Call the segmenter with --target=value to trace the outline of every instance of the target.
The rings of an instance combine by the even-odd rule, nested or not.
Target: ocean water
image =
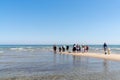
[[[101,59],[92,58],[76,56],[59,54],[57,53],[58,54],[53,53],[52,49],[52,45],[1,45],[0,48],[0,80],[119,80],[120,78],[119,73],[120,75],[120,62]],[[90,45],[90,52],[103,52],[102,45]],[[119,54],[120,50],[119,51],[120,46],[118,45],[110,45],[111,51],[114,53]],[[72,44],[71,47],[69,48],[72,48]],[[61,46],[60,44],[59,46]]]
[[[103,52],[103,45],[90,45],[90,51],[93,52]],[[108,49],[109,47],[111,49],[111,53],[120,54],[120,45],[108,45]]]
[[[12,51],[19,51],[17,52],[22,51],[27,51],[25,52],[29,51],[27,52],[31,51],[30,52],[34,51],[47,52],[51,52],[52,51],[52,47],[54,46],[51,45],[0,45],[0,53]],[[103,46],[101,45],[89,45],[89,52],[99,52],[97,53],[103,52]],[[119,54],[120,52],[120,45],[108,45],[108,46],[111,50],[112,54],[113,53]],[[70,51],[72,51],[72,45],[68,45],[70,46]],[[63,45],[59,45],[57,47],[61,46]]]

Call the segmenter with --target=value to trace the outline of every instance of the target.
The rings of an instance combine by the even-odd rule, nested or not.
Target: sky
[[[0,0],[0,44],[71,44],[75,43],[84,44],[102,44],[105,42],[111,44],[120,44],[120,0]]]

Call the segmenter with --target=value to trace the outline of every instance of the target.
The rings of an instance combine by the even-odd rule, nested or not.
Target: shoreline
[[[70,52],[72,53],[66,52],[61,52],[61,54],[65,54],[69,55],[78,56],[88,57],[100,59],[103,59],[115,61],[120,61],[120,54],[106,54],[106,55],[102,53],[94,53],[90,52],[84,53],[76,53]]]

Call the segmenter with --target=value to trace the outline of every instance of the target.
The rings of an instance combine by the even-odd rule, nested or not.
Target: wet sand
[[[117,72],[112,71],[114,72],[103,72],[105,73],[99,72],[94,72],[90,73],[92,72],[87,72],[87,73],[83,71],[79,72],[79,70],[74,70],[74,72],[72,71],[68,73],[69,72],[64,72],[60,74],[59,73],[55,74],[38,75],[32,76],[20,76],[22,77],[18,76],[12,77],[0,78],[0,80],[119,80],[120,76],[119,77],[120,72],[115,71]]]
[[[97,58],[111,60],[120,61],[120,54],[106,54],[106,55],[102,53],[88,53],[90,52],[84,53],[72,53],[66,52],[62,52],[62,54],[65,54],[77,56],[81,56],[88,57]]]

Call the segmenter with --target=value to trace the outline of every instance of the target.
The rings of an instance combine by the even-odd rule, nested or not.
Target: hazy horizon
[[[45,46],[52,45],[50,46],[55,45],[71,45],[75,44],[84,45],[104,45],[102,44],[87,44],[75,43],[71,44],[73,43],[70,44],[0,44],[0,46],[4,45],[2,46],[7,45],[5,46],[9,45],[11,45],[15,46],[13,45],[18,46],[16,45],[20,46],[19,45],[21,46],[24,45],[22,46],[27,45],[25,46],[29,45],[27,46],[32,45],[34,46],[35,45],[35,46],[39,45],[37,46],[44,45],[42,46],[47,45]],[[117,46],[118,45],[119,47],[120,44],[107,44],[109,46],[110,45],[111,46],[115,46],[113,45]]]

